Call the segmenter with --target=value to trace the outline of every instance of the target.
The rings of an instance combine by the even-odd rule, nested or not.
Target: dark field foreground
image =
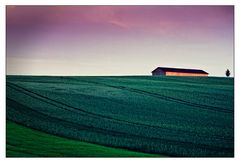
[[[55,151],[68,151],[68,152],[59,152],[55,155],[46,148],[39,149],[39,156],[45,156],[60,157],[69,156],[71,150],[74,157],[85,156],[108,157],[115,156],[156,156],[132,153],[124,155],[118,154],[112,155],[110,150],[102,155],[98,152],[99,147],[107,148],[99,145],[111,147],[110,149],[119,148],[140,152],[173,156],[196,157],[233,157],[234,153],[234,90],[232,78],[194,77],[152,77],[148,76],[138,77],[46,77],[20,76],[7,76],[7,118],[12,125],[16,123],[32,129],[47,133],[51,141],[58,141],[59,136],[68,141],[74,141],[79,142],[79,147],[70,148],[66,142],[56,146]],[[33,149],[23,143],[16,143],[27,138],[18,130],[15,131],[17,142],[13,135],[9,135],[14,128],[7,127],[7,154],[12,153],[8,156],[19,156],[10,151],[14,148],[17,151],[24,148],[20,156],[27,156],[32,153]],[[93,148],[81,152],[81,143],[85,142],[92,143]],[[33,132],[28,135],[29,142],[37,145],[42,143],[33,137],[36,136]],[[47,142],[45,146],[49,146],[50,141]],[[94,151],[94,144],[96,144],[96,151]],[[44,155],[40,154],[45,151]]]

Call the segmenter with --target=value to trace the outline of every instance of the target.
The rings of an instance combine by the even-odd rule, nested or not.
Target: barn
[[[208,76],[208,73],[202,70],[198,69],[190,69],[176,68],[162,67],[158,67],[152,71],[152,76]]]

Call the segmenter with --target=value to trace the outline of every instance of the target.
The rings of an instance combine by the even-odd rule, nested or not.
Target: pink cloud
[[[106,32],[116,28],[115,33],[119,32],[118,28],[123,31],[130,32],[132,31],[137,32],[142,32],[148,34],[166,35],[185,32],[186,33],[190,32],[203,33],[210,29],[219,28],[223,28],[221,24],[228,24],[232,25],[231,19],[233,12],[232,7],[206,6],[16,6],[7,6],[7,23],[9,32],[14,31],[21,33],[36,33],[40,30],[44,29],[55,30],[65,30],[65,32],[71,31],[83,33],[89,32],[94,33],[94,32],[98,33],[102,31]]]

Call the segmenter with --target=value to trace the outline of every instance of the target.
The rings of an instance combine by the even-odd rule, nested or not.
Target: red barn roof
[[[202,70],[198,69],[190,69],[176,68],[162,67],[157,67],[156,69],[152,71],[152,73],[157,71],[160,70],[164,71],[165,72],[178,72],[193,73],[208,74],[208,73]]]

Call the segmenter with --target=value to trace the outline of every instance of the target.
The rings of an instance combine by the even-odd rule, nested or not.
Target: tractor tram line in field
[[[175,130],[173,129],[161,126],[150,125],[142,123],[127,121],[128,120],[119,119],[103,115],[87,111],[83,109],[74,107],[56,100],[50,98],[39,94],[22,87],[12,83],[8,82],[7,81],[7,86],[32,98],[35,98],[41,101],[49,104],[61,109],[72,112],[77,111],[78,114],[84,116],[88,115],[89,116],[100,119],[103,118],[112,121],[117,121],[114,123],[126,123],[129,125],[136,125],[142,127],[147,127],[154,128],[162,130],[166,130],[165,132],[169,131],[172,132]],[[176,131],[175,129],[176,135],[178,135],[180,131],[181,132],[185,134],[192,135],[194,136],[198,135],[198,137],[203,137],[210,138],[209,135],[204,135],[206,134],[196,132],[179,129],[177,129]],[[212,138],[225,140],[229,140],[230,141],[234,139],[230,138],[229,138],[218,135],[214,134],[216,135],[211,135]]]
[[[126,87],[124,86],[116,86],[103,83],[97,82],[94,81],[73,79],[74,78],[59,77],[62,78],[74,80],[79,82],[90,83],[104,86],[118,89],[125,90],[132,92],[139,93],[137,94],[142,94],[157,98],[163,100],[179,103],[190,106],[201,108],[206,110],[210,110],[219,112],[228,113],[233,113],[233,111],[231,110],[219,107],[212,106],[200,104],[198,104],[187,101],[181,99],[175,98],[168,96],[163,95],[156,93],[146,91],[138,89]]]
[[[27,90],[28,92],[33,93],[41,97],[49,99],[51,101],[53,101],[57,103],[60,103],[66,106],[71,108],[75,106],[71,106],[65,103],[63,103],[59,101],[57,101],[46,96],[42,96],[41,94],[36,93],[29,90]],[[89,112],[89,114],[94,114],[98,116],[98,115],[102,117],[110,118],[113,119],[122,121],[120,120],[122,119],[113,118],[109,116],[101,115],[103,114],[98,114],[93,112]],[[148,125],[148,127],[159,127],[163,128],[163,126],[160,126],[148,124],[143,123],[139,123],[137,124],[144,125]],[[179,114],[173,112],[171,113],[166,112],[162,112],[163,114],[167,114],[172,116],[173,115],[179,116]],[[112,99],[104,98],[105,99],[111,102],[113,102],[119,105],[119,104],[122,105],[122,103],[114,101],[110,100]],[[36,83],[46,83],[48,82],[36,81],[29,81],[27,82]],[[74,109],[80,110],[86,113],[87,111],[84,109],[80,109],[79,107],[77,108],[75,107]],[[181,121],[183,121],[189,123],[189,120],[182,118],[181,117]],[[215,124],[214,123],[215,127],[219,127],[222,128],[222,126],[220,125]],[[91,95],[81,94],[81,96],[86,96],[91,97]],[[19,88],[26,89],[18,85],[15,86],[18,86]],[[130,122],[131,123],[130,121],[126,121],[126,123]],[[64,83],[68,85],[70,84],[68,83]],[[75,83],[69,83],[72,84],[77,84]],[[51,82],[49,83],[53,83],[55,82]],[[77,93],[78,95],[80,94],[78,93]],[[13,84],[12,82],[11,84]],[[134,121],[133,123],[135,123]],[[123,120],[124,122],[124,119]]]
[[[202,104],[199,104],[191,102],[177,98],[172,97],[160,94],[142,90],[140,89],[132,88],[124,86],[117,86],[104,83],[93,81],[85,80],[87,79],[82,80],[76,79],[72,77],[56,77],[56,78],[68,80],[72,80],[77,82],[88,83],[89,83],[102,86],[118,89],[136,93],[145,95],[159,99],[182,104],[184,105],[191,106],[199,108],[206,110],[210,110],[219,112],[228,113],[233,113],[233,110],[230,110],[228,109],[215,106],[211,106]],[[41,81],[40,81],[35,82],[38,83],[55,83],[50,81],[49,82]],[[29,81],[32,82],[34,81]]]
[[[105,135],[109,135],[113,136],[117,138],[121,137],[125,139],[129,139],[134,140],[137,138],[139,142],[139,139],[143,141],[153,141],[156,143],[168,143],[176,146],[180,146],[185,145],[183,146],[188,146],[188,148],[194,148],[196,147],[205,150],[207,149],[213,151],[217,151],[221,152],[222,150],[231,151],[231,148],[227,148],[210,145],[194,143],[192,142],[187,142],[176,140],[172,140],[161,138],[152,137],[148,137],[140,135],[131,134],[123,132],[104,129],[92,126],[89,126],[72,122],[62,119],[55,117],[50,116],[41,112],[34,110],[24,105],[19,103],[12,99],[8,98],[7,99],[7,100],[11,101],[18,104],[18,106],[22,108],[18,110],[17,110],[11,107],[9,108],[11,108],[26,115],[37,117],[44,121],[47,120],[48,122],[57,123],[61,122],[64,127],[75,129],[78,129],[78,131],[84,130],[88,131],[92,133],[96,133]],[[83,140],[82,138],[70,137],[57,133],[51,133],[53,134],[60,137],[64,136],[64,137],[76,140]],[[13,120],[14,122],[21,125],[26,125],[22,122],[16,122]],[[38,128],[33,127],[33,129],[36,129],[40,131],[47,132],[43,130]],[[102,145],[107,145],[105,144],[99,144]],[[12,120],[11,117],[9,120]],[[87,141],[89,140],[85,140],[83,141]],[[96,142],[93,143],[97,144]]]

